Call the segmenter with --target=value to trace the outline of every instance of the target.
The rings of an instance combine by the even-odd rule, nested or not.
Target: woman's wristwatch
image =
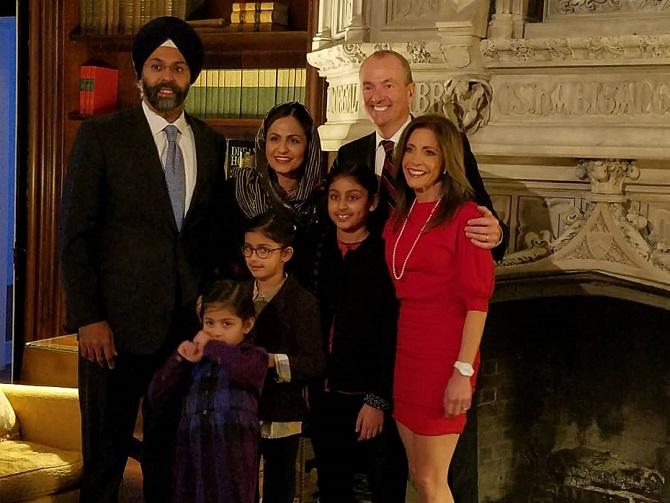
[[[456,361],[453,366],[462,376],[466,377],[470,377],[474,375],[474,370],[473,366],[469,363],[464,362],[460,361]]]

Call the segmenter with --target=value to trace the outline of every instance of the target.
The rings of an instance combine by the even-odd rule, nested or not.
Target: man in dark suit
[[[134,108],[82,123],[75,143],[64,187],[61,220],[61,258],[70,327],[79,333],[79,381],[84,467],[81,489],[81,502],[117,502],[140,401],[155,370],[181,341],[191,336],[197,328],[195,301],[206,271],[213,267],[213,254],[224,255],[217,230],[221,219],[219,204],[224,173],[224,139],[204,123],[183,113],[184,99],[202,67],[203,49],[198,35],[187,23],[172,16],[153,20],[138,31],[131,50],[143,102]],[[146,501],[170,501],[172,445],[179,411],[176,404],[163,411],[149,410],[145,403],[142,463]]]
[[[375,126],[375,132],[342,146],[338,151],[335,163],[362,163],[375,171],[381,178],[380,189],[381,203],[376,212],[376,226],[382,226],[389,214],[389,209],[393,204],[393,189],[388,186],[395,177],[391,160],[394,148],[412,118],[410,112],[413,92],[415,88],[409,63],[403,56],[394,51],[384,50],[374,53],[364,60],[359,71],[359,75],[364,105],[368,115]],[[466,176],[475,192],[475,199],[482,216],[469,221],[465,229],[466,235],[475,245],[491,250],[496,261],[502,259],[507,246],[508,228],[499,222],[490,198],[486,191],[467,138],[463,135]],[[459,503],[478,503],[476,412],[471,410],[468,414],[468,424],[460,439],[451,464],[450,485],[455,500]],[[380,469],[388,482],[386,503],[403,503],[405,497],[407,474],[407,461],[394,421],[387,421],[386,427],[384,451],[379,454]]]

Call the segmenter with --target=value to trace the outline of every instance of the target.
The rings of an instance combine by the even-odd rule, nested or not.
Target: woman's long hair
[[[474,192],[465,174],[463,140],[460,132],[454,124],[442,115],[431,114],[415,118],[407,127],[400,138],[394,159],[395,168],[398,172],[395,179],[396,187],[396,209],[393,215],[395,230],[399,228],[407,216],[416,195],[414,191],[407,183],[402,167],[402,162],[407,143],[412,133],[418,129],[429,129],[435,136],[442,155],[441,173],[436,182],[441,182],[441,194],[439,208],[428,223],[427,230],[449,219],[464,202],[473,199]]]
[[[319,135],[312,118],[304,105],[297,102],[291,102],[274,106],[266,115],[256,137],[255,169],[240,169],[235,171],[235,190],[238,203],[247,217],[252,218],[271,209],[281,209],[301,215],[313,209],[315,189],[323,182],[326,172],[326,167],[322,160],[322,154]],[[266,132],[277,119],[293,116],[301,125],[307,139],[304,163],[300,168],[300,176],[296,191],[288,196],[283,194],[278,187],[276,174],[267,161],[265,152]]]

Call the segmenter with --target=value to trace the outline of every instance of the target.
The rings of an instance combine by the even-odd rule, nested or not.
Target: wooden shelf
[[[221,30],[205,29],[196,29],[203,43],[205,52],[209,54],[236,54],[247,51],[277,53],[304,53],[309,51],[310,43],[309,33],[305,31],[246,32],[226,32]],[[106,35],[86,35],[77,31],[70,33],[69,38],[73,43],[85,44],[106,51],[128,51],[132,48],[133,34]]]
[[[228,138],[240,138],[249,139],[254,138],[262,123],[262,117],[252,118],[233,118],[211,117],[197,117]],[[68,112],[68,119],[75,121],[83,121],[103,114],[88,116],[81,115],[78,111]]]

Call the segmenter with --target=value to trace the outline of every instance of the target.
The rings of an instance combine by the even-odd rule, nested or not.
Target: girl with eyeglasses
[[[261,437],[260,451],[264,460],[263,503],[293,503],[296,474],[295,467],[302,426],[308,411],[303,392],[307,383],[321,374],[325,365],[320,326],[320,317],[316,298],[299,284],[292,275],[286,275],[285,268],[294,255],[294,225],[273,213],[266,213],[253,219],[247,229],[242,250],[246,264],[253,278],[253,294],[256,316],[255,343],[268,351],[268,372],[260,399],[259,416],[261,423]]]

